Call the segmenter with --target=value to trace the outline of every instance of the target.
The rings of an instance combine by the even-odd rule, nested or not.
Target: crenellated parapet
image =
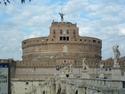
[[[47,42],[48,38],[46,37],[39,37],[37,38],[33,38],[27,39],[22,42],[22,49],[28,48],[29,47],[38,46],[43,44],[47,44]]]

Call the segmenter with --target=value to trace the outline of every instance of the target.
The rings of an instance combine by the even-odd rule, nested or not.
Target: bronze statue
[[[64,19],[64,14],[63,13],[59,13],[59,14],[61,18],[62,23]]]

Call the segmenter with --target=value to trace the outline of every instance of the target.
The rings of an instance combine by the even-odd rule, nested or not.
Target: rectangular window
[[[67,30],[67,34],[69,34],[69,30]]]
[[[64,37],[60,37],[60,41],[69,41],[69,37],[68,37],[62,36]]]
[[[69,41],[69,37],[67,37],[67,41]]]
[[[93,40],[94,44],[96,41],[97,40]]]
[[[66,39],[66,37],[63,37],[64,42]]]
[[[60,40],[62,40],[62,37],[60,37]]]
[[[62,28],[60,31],[60,34],[62,34]]]

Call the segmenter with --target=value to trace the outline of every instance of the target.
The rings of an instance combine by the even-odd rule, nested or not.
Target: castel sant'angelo
[[[45,37],[39,37],[35,38],[27,39],[22,42],[23,58],[23,60],[19,67],[44,67],[46,68],[51,67],[55,67],[59,65],[71,64],[75,67],[80,67],[82,63],[83,58],[86,58],[89,66],[92,67],[94,67],[100,62],[101,58],[101,52],[102,42],[100,39],[91,37],[81,36],[79,34],[79,29],[77,26],[77,24],[74,24],[70,22],[65,22],[63,19],[63,15],[61,21],[62,22],[57,22],[53,21],[51,24],[50,28],[50,32],[49,36]]]
[[[50,33],[48,36],[44,37],[39,37],[27,39],[22,42],[22,53],[23,53],[21,61],[15,61],[12,59],[0,59],[0,63],[9,63],[10,67],[10,84],[11,88],[10,92],[13,92],[10,94],[125,94],[125,61],[125,57],[119,58],[120,56],[120,52],[118,49],[118,45],[113,46],[114,56],[114,58],[110,58],[106,60],[102,60],[101,52],[102,44],[102,40],[96,38],[84,36],[80,36],[79,33],[79,29],[76,24],[69,22],[65,22],[64,19],[64,15],[63,13],[59,13],[61,18],[61,22],[52,21],[50,28]]]

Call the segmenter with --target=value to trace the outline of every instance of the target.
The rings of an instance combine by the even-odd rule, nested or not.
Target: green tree
[[[11,0],[0,0],[0,4],[8,5],[9,4],[13,1]],[[26,0],[21,0],[20,1],[22,4],[25,3]],[[27,1],[31,2],[31,0],[27,0]]]

